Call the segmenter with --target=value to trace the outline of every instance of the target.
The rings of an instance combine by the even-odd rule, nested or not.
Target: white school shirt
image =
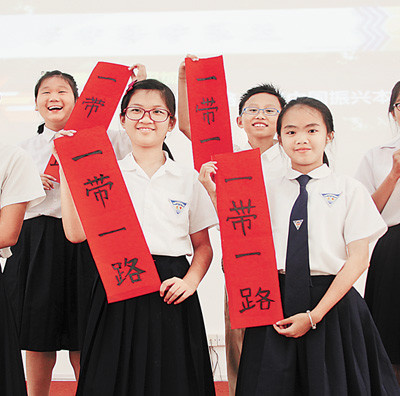
[[[336,174],[325,164],[309,173],[311,178],[306,187],[308,194],[308,227],[310,275],[336,275],[342,267],[347,258],[346,247],[349,243],[364,238],[368,238],[371,244],[386,232],[387,227],[375,206],[368,192],[360,182],[350,177]],[[288,235],[288,229],[291,211],[300,191],[299,183],[295,179],[302,174],[290,168],[284,176],[267,182],[268,199],[278,271],[284,271],[285,267]]]
[[[279,143],[275,143],[274,145],[265,151],[261,155],[261,160],[264,182],[268,179],[271,179],[282,176],[290,167],[290,160],[289,158],[280,146]],[[250,142],[246,142],[243,146],[234,145],[234,151],[237,152],[253,149],[249,143]]]
[[[193,168],[185,168],[170,159],[165,151],[166,161],[150,179],[137,163],[131,153],[118,163],[120,168],[151,254],[173,256],[192,255],[191,234],[216,225],[218,221],[214,208],[205,189],[198,180],[198,174]]]
[[[34,160],[39,173],[43,174],[46,167],[52,155],[54,134],[57,133],[45,127],[42,134],[38,134],[20,143],[19,146],[28,151]],[[26,211],[25,220],[44,215],[57,218],[61,218],[61,208],[60,187],[59,183],[53,182],[54,189],[50,190],[46,190],[46,199],[40,204]],[[130,139],[124,131],[113,131],[111,130],[107,132],[116,154],[117,159],[123,159],[132,149]]]
[[[0,144],[0,209],[12,204],[28,202],[27,208],[31,208],[45,199],[45,195],[39,175],[36,171],[34,163],[31,157],[24,151],[18,147]],[[0,256],[6,258],[10,256],[11,252],[9,248],[0,249]]]
[[[355,177],[363,183],[371,195],[376,191],[391,171],[393,162],[392,156],[394,152],[400,149],[400,139],[399,137],[383,145],[374,148],[368,151],[364,157],[356,173]],[[400,223],[400,180],[398,180],[393,191],[386,204],[381,214],[387,225],[390,226],[396,225]]]

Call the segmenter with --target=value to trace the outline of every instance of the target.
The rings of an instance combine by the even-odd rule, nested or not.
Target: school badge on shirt
[[[185,207],[186,207],[187,203],[186,203],[182,201],[175,200],[169,199],[169,200],[175,211],[178,215],[182,212]]]
[[[299,219],[301,220],[294,220],[293,223],[297,230],[299,230],[303,222],[303,219]]]
[[[337,194],[331,193],[321,193],[321,195],[324,199],[325,201],[328,205],[330,207],[336,202],[339,197],[340,197],[341,193]]]

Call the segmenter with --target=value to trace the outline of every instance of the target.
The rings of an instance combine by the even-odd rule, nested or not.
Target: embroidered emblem
[[[303,219],[299,219],[301,220],[294,220],[293,223],[295,226],[297,230],[299,230],[303,222]]]
[[[182,202],[184,201],[173,200],[169,199],[169,200],[173,207],[176,213],[177,214],[179,215],[183,210],[187,204],[188,203]]]
[[[321,193],[321,195],[324,199],[328,206],[332,206],[337,200],[340,197],[341,193],[337,194],[331,193]]]

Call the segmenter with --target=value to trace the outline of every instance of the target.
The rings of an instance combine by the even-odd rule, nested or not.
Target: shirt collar
[[[51,142],[54,138],[54,137],[57,132],[51,130],[45,126],[44,125],[44,129],[42,134],[41,134],[43,137],[47,142]]]
[[[386,148],[392,148],[390,149],[398,148],[400,145],[400,137],[398,136],[395,137],[395,138],[388,142],[380,146],[381,149]]]
[[[267,159],[269,163],[270,162],[278,156],[282,155],[281,154],[280,151],[281,149],[279,143],[275,143],[274,145],[261,154],[261,157]]]
[[[274,142],[273,146],[268,149],[261,154],[261,157],[267,159],[267,161],[271,161],[280,154],[281,156],[279,144],[275,139]],[[254,149],[253,148],[247,140],[246,143],[241,146],[240,147],[240,151],[250,150]]]
[[[329,176],[332,172],[332,170],[325,164],[324,164],[319,167],[315,169],[308,173],[309,176],[313,179],[320,179]],[[287,178],[292,180],[295,179],[301,175],[302,175],[302,173],[293,169],[294,168],[289,168],[287,172]]]
[[[136,161],[131,151],[129,154],[119,161],[120,168],[124,171],[136,171],[141,170],[141,168]],[[176,162],[170,159],[167,152],[163,151],[164,155],[166,159],[165,163],[159,168],[164,168],[164,171],[179,176],[182,174],[181,168],[176,164]]]

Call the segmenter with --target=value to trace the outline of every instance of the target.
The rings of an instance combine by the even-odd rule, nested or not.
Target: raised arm
[[[187,92],[186,71],[185,66],[185,60],[183,60],[179,66],[178,81],[178,123],[180,131],[183,132],[188,139],[191,140],[191,135],[189,115],[188,101]],[[200,60],[197,56],[189,54],[185,56],[195,61]]]
[[[400,149],[393,153],[393,163],[392,168],[389,174],[378,188],[372,195],[372,197],[379,212],[382,212],[395,188],[396,184],[400,177]]]

